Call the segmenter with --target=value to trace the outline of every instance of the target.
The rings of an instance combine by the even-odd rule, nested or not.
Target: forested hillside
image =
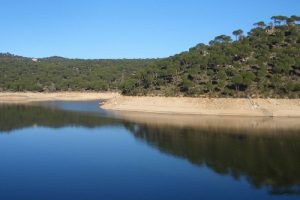
[[[283,97],[300,98],[300,25],[298,25],[300,17],[296,16],[287,17],[283,16],[274,16],[269,24],[262,21],[254,24],[255,27],[247,34],[243,34],[242,30],[233,30],[234,40],[229,36],[225,35],[218,36],[207,45],[203,44],[199,44],[193,48],[186,52],[155,62],[151,66],[141,70],[129,79],[122,83],[122,88],[123,94],[130,95],[153,95],[176,96],[200,96],[223,97]]]
[[[6,53],[7,54],[0,54],[0,91],[46,91],[50,92],[57,91],[84,91],[88,90],[97,91],[118,90],[121,81],[130,75],[131,75],[139,68],[146,67],[155,60],[150,59],[140,60],[127,59],[117,60],[93,60],[69,59],[58,57],[53,57],[41,59],[34,59],[17,56]]]
[[[36,60],[8,54],[0,54],[0,91],[80,91],[91,90],[96,91],[119,90],[125,95],[149,95],[172,96],[199,96],[222,97],[281,97],[300,98],[300,17],[296,16],[287,17],[283,16],[274,16],[269,24],[262,21],[255,23],[253,29],[246,35],[241,29],[233,31],[233,37],[225,35],[216,36],[209,44],[199,44],[188,51],[168,58],[160,59],[128,60],[92,60],[70,59],[58,57],[53,57]]]

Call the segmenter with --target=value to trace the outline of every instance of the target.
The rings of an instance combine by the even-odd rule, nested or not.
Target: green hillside
[[[294,16],[289,17],[281,16],[274,16],[268,25],[263,22],[254,23],[255,27],[245,36],[242,30],[233,31],[234,41],[230,36],[222,35],[216,37],[207,45],[203,44],[199,44],[188,51],[156,62],[132,76],[123,83],[122,88],[123,94],[128,95],[152,95],[175,96],[200,96],[223,97],[245,97],[249,96],[262,97],[281,97],[300,98],[300,25],[296,24],[300,21],[300,17]]]
[[[94,60],[70,59],[55,57],[40,59],[36,62],[30,58],[26,58],[9,54],[0,54],[0,91],[113,91],[119,90],[125,95],[148,95],[171,96],[199,96],[222,97],[271,97],[280,98],[284,97],[295,98],[300,98],[300,17],[296,16],[287,17],[283,16],[273,16],[271,23],[259,22],[254,24],[254,28],[245,35],[241,29],[233,31],[234,39],[226,35],[217,36],[208,44],[199,44],[188,51],[163,59],[133,59],[111,60]]]
[[[127,77],[135,72],[139,68],[146,67],[155,60],[149,59],[142,60],[134,59],[106,60],[94,60],[70,59],[59,57],[54,57],[39,59],[36,63],[32,59],[13,55],[7,53],[5,54],[0,54],[0,91],[48,91],[52,92],[57,91],[98,91],[117,90],[121,82]]]

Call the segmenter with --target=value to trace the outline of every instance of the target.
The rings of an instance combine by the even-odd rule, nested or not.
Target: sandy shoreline
[[[28,103],[33,102],[54,101],[77,101],[102,100],[106,100],[110,99],[119,95],[119,94],[115,93],[111,93],[107,92],[108,93],[90,92],[62,92],[48,93],[26,92],[1,92],[0,95],[0,103]]]
[[[199,98],[177,97],[138,97],[116,96],[113,98],[108,100],[101,105],[102,108],[115,111],[123,111],[144,112],[155,113],[178,114],[201,115],[235,116],[249,116],[272,117],[300,117],[300,99],[244,99],[222,98]]]
[[[0,92],[0,103],[24,103],[48,101],[82,101],[97,100],[102,101],[100,106],[104,109],[114,111],[157,113],[173,114],[202,115],[233,116],[244,116],[277,117],[300,117],[300,99],[244,99],[222,98],[199,98],[177,97],[134,97],[122,96],[117,93],[107,92],[103,93],[99,92],[65,92],[47,93],[25,92]]]

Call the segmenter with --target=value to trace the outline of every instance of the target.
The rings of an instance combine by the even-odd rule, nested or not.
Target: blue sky
[[[0,52],[7,52],[30,57],[44,57],[56,55],[72,58],[142,58],[165,57],[184,51],[199,43],[207,43],[216,36],[222,34],[231,34],[233,30],[240,28],[248,32],[254,23],[261,20],[269,21],[270,17],[274,15],[300,15],[300,0],[294,0],[218,0],[89,0],[0,0]]]

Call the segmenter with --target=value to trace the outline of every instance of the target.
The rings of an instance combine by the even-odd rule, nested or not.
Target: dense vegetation
[[[156,62],[149,67],[142,69],[129,79],[124,82],[122,86],[123,93],[129,95],[156,95],[179,96],[194,96],[233,97],[245,97],[249,96],[264,97],[287,97],[300,98],[300,25],[296,24],[300,21],[300,17],[296,16],[287,17],[283,16],[274,16],[271,23],[267,25],[262,21],[254,24],[255,26],[247,35],[243,35],[243,30],[238,30],[234,31],[235,41],[230,36],[222,35],[218,36],[207,45],[203,44],[199,44],[188,51]]]
[[[254,24],[255,26],[248,34],[244,35],[241,29],[233,31],[234,41],[230,36],[222,35],[218,36],[208,44],[199,44],[188,51],[171,57],[157,60],[152,59],[142,60],[91,60],[69,59],[55,57],[40,59],[36,62],[32,59],[6,54],[0,54],[0,91],[80,91],[91,90],[96,91],[119,90],[126,95],[151,95],[174,96],[200,96],[223,97],[281,97],[300,98],[300,17],[296,16],[287,17],[283,16],[274,16],[269,24],[262,21]]]
[[[17,56],[6,53],[7,54],[0,54],[0,91],[47,91],[51,92],[56,91],[83,91],[88,90],[99,91],[116,90],[122,80],[130,75],[140,67],[145,67],[154,61],[149,59],[143,60],[131,60],[127,59],[119,60],[93,60],[69,59],[58,57],[53,57],[35,60],[34,59]]]

